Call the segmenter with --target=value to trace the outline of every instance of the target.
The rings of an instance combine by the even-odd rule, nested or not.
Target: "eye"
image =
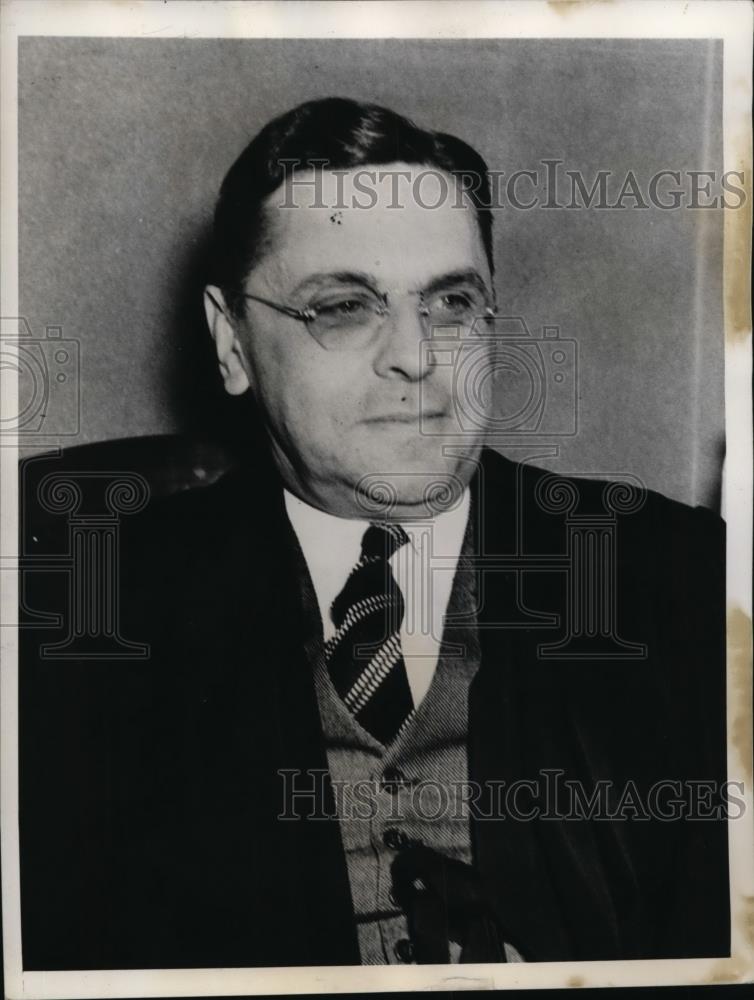
[[[355,299],[345,299],[332,303],[328,303],[315,307],[317,312],[324,314],[350,316],[358,313],[365,308],[363,303]]]
[[[476,310],[483,309],[481,297],[465,290],[448,290],[435,295],[428,303],[430,314],[446,318],[464,318],[474,314]]]
[[[470,308],[472,304],[470,298],[463,293],[457,292],[453,292],[445,294],[441,297],[444,307],[451,309],[466,309]]]
[[[327,320],[350,319],[358,319],[364,317],[369,311],[369,303],[366,298],[352,295],[342,295],[319,300],[313,303],[310,307],[320,318]]]

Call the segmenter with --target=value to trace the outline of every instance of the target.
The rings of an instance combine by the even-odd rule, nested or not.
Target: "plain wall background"
[[[80,343],[80,432],[65,445],[127,436],[177,432],[225,434],[225,409],[201,307],[201,266],[216,192],[229,165],[267,120],[304,100],[336,94],[384,104],[428,127],[455,133],[478,148],[492,170],[540,169],[543,158],[557,158],[589,179],[605,168],[621,178],[631,168],[645,187],[656,170],[722,170],[721,44],[713,41],[495,40],[181,40],[26,38],[19,48],[20,149],[19,179],[21,311],[38,337],[51,325]],[[503,312],[523,316],[533,333],[550,324],[579,343],[579,432],[536,462],[560,471],[600,475],[635,474],[649,487],[686,502],[716,504],[723,437],[722,212],[707,210],[515,210],[509,207],[495,213],[497,291]]]

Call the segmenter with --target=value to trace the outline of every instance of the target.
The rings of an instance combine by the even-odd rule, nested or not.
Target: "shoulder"
[[[189,635],[203,623],[222,622],[238,594],[244,594],[253,606],[280,575],[281,551],[285,549],[286,527],[282,493],[276,477],[250,463],[228,471],[214,483],[152,500],[140,513],[121,519],[118,543],[118,570],[120,601],[123,619],[132,623],[132,632],[148,635],[151,643],[174,641],[175,635]]]
[[[282,507],[282,492],[275,476],[271,476],[267,469],[249,463],[234,467],[210,485],[188,489],[152,500],[136,515],[122,519],[122,552],[127,556],[129,552],[142,559],[152,555],[155,561],[168,557],[181,561],[181,554],[194,560],[201,554],[216,551],[223,539],[235,538],[246,543],[257,541],[261,544],[269,537],[269,532],[279,518]]]
[[[478,488],[481,511],[485,521],[485,528],[494,530],[494,521],[516,518],[524,536],[534,543],[536,535],[552,543],[568,526],[611,527],[616,539],[624,542],[626,558],[661,552],[682,562],[724,556],[725,523],[715,512],[701,506],[693,507],[646,488],[634,475],[618,480],[603,480],[549,471],[527,463],[517,463],[490,449],[485,449],[480,463]]]

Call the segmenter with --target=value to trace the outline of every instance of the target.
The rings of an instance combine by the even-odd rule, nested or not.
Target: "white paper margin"
[[[751,76],[752,6],[745,0],[589,2],[423,2],[185,2],[181,0],[7,0],[0,9],[0,84],[2,88],[2,148],[0,168],[2,207],[2,273],[0,285],[0,316],[18,316],[17,135],[17,39],[24,35],[175,38],[255,37],[400,38],[721,38],[724,42],[724,170],[745,170],[749,226],[752,194]],[[7,998],[79,998],[197,996],[600,986],[627,986],[747,982],[754,978],[754,801],[746,764],[730,739],[735,727],[751,733],[751,705],[737,703],[729,682],[728,724],[728,780],[745,783],[744,817],[730,822],[732,953],[731,958],[618,962],[539,963],[504,965],[426,966],[23,972],[21,962],[17,779],[17,635],[14,626],[0,628],[1,778],[0,788],[3,901],[3,942]],[[724,491],[728,538],[727,596],[729,612],[742,612],[750,622],[743,653],[751,669],[752,436],[751,431],[751,312],[744,329],[735,329],[728,306],[735,268],[750,272],[750,261],[732,254],[732,230],[741,223],[729,213],[725,221],[726,350],[725,354],[726,460]],[[0,621],[15,621],[17,604],[17,449],[6,440],[0,450]],[[1,370],[0,416],[14,415],[18,388],[12,372]],[[729,681],[733,649],[728,645]]]

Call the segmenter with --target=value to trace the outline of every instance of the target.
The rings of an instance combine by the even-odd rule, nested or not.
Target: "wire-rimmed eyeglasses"
[[[243,298],[257,302],[304,324],[311,335],[324,349],[338,351],[360,350],[369,344],[379,331],[390,313],[389,294],[358,286],[332,288],[319,292],[306,306],[299,308],[277,302],[255,294],[243,293]],[[461,335],[472,335],[495,315],[491,294],[480,284],[468,281],[437,286],[425,291],[408,293],[418,298],[417,310],[428,334],[435,328],[459,328]]]

